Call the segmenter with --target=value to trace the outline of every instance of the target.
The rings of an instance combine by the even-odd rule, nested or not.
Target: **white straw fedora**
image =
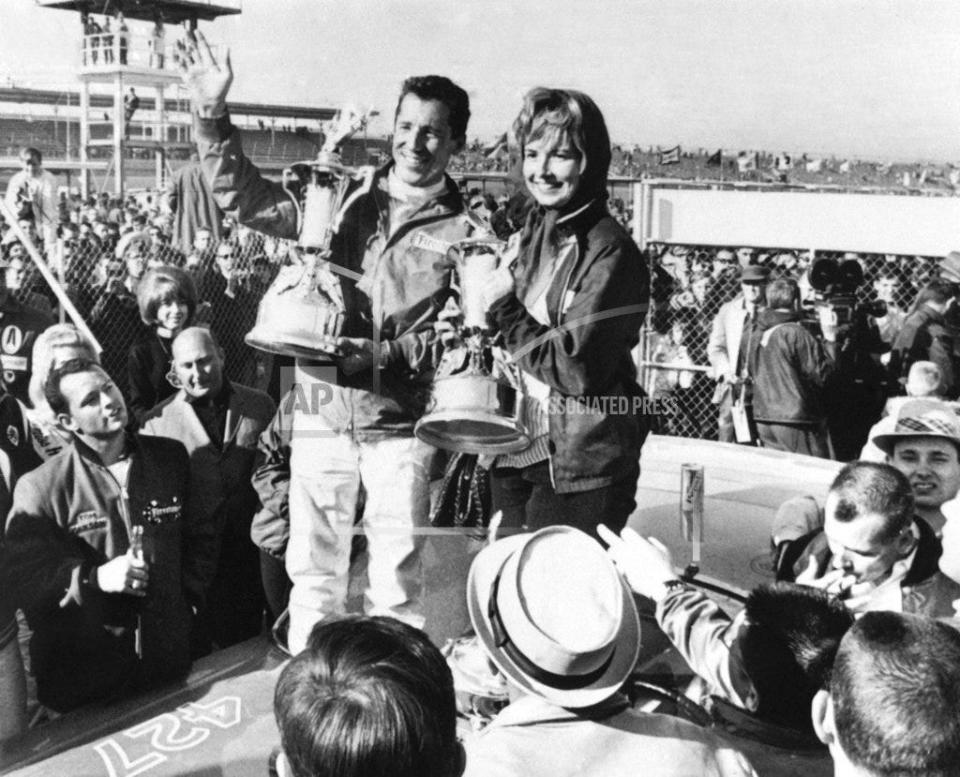
[[[558,706],[573,708],[591,707],[614,694],[629,677],[638,659],[640,644],[639,621],[631,592],[598,542],[581,531],[568,526],[554,526],[529,534],[519,534],[496,542],[482,550],[474,560],[469,573],[467,589],[470,617],[478,638],[496,666],[515,685]]]
[[[956,404],[933,398],[919,398],[909,400],[900,405],[892,431],[887,427],[873,437],[871,442],[889,455],[893,455],[893,449],[897,441],[904,438],[919,437],[944,438],[951,441],[960,448],[960,418],[956,413]]]

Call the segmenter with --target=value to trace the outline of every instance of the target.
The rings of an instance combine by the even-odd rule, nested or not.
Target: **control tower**
[[[129,155],[142,152],[155,156],[156,186],[162,187],[169,151],[192,148],[190,129],[188,101],[181,91],[181,78],[173,57],[175,41],[182,31],[177,25],[193,30],[200,20],[211,21],[221,16],[240,14],[242,0],[55,0],[34,0],[41,7],[71,11],[79,15],[80,44],[77,51],[80,92],[80,143],[81,189],[85,197],[90,193],[91,160],[109,158],[107,177],[112,177],[114,194],[123,197],[125,161]],[[106,91],[112,96],[112,102],[104,109],[102,99],[91,100],[92,93],[99,96]],[[170,113],[181,116],[177,122]]]

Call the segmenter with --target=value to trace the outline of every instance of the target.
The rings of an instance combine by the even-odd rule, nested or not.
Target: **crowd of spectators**
[[[481,735],[461,746],[455,739],[453,682],[446,663],[420,631],[385,617],[330,618],[318,624],[277,683],[276,709],[286,769],[304,776],[336,762],[344,775],[399,765],[398,773],[443,775],[625,773],[639,761],[660,766],[650,773],[755,774],[747,759],[714,734],[668,716],[638,712],[622,692],[637,661],[640,637],[633,594],[653,600],[660,626],[721,702],[751,718],[780,744],[826,744],[838,767],[851,762],[865,775],[883,772],[854,730],[868,726],[900,768],[947,776],[957,740],[921,752],[908,737],[886,744],[884,728],[908,695],[930,731],[950,728],[938,711],[958,711],[950,694],[910,697],[904,664],[933,682],[958,680],[960,637],[923,615],[950,621],[960,587],[939,557],[944,504],[960,489],[960,422],[934,405],[891,405],[892,423],[870,433],[888,464],[849,464],[832,485],[825,507],[787,505],[774,538],[779,583],[754,590],[742,613],[731,616],[676,576],[668,551],[625,530],[621,537],[601,528],[612,561],[591,537],[564,525],[491,543],[473,562],[466,594],[478,647],[511,687],[510,702]],[[1,395],[0,413],[24,438],[8,435],[2,450],[15,464],[5,482],[8,500],[19,478],[0,567],[33,629],[32,665],[41,702],[54,713],[126,695],[183,676],[192,658],[256,635],[285,606],[290,584],[280,564],[290,528],[257,547],[258,515],[269,512],[272,526],[286,524],[289,443],[274,360],[243,343],[261,298],[281,268],[292,260],[291,244],[220,217],[215,223],[176,226],[188,187],[182,179],[166,196],[59,198],[54,240],[42,239],[31,206],[18,211],[16,226],[0,223],[5,297],[45,318],[29,343],[34,361],[20,370],[41,383],[21,398],[36,432]],[[724,421],[710,402],[720,384],[751,376],[759,392],[764,361],[757,342],[730,343],[722,370],[716,359],[717,319],[748,294],[742,332],[756,331],[776,363],[821,351],[815,372],[839,365],[857,320],[875,337],[854,342],[887,376],[881,405],[910,378],[935,375],[933,394],[954,397],[950,307],[960,275],[960,259],[842,254],[815,258],[856,263],[864,278],[849,299],[818,297],[814,257],[796,251],[653,246],[648,252],[652,307],[648,339],[654,392],[674,396],[676,412],[663,418],[666,432],[716,439]],[[464,204],[504,239],[523,226],[531,203],[523,194],[497,197],[467,188]],[[918,439],[952,450],[954,477],[932,505],[930,489],[911,478]],[[43,329],[65,304],[37,270],[30,252],[37,251],[103,350],[69,324]],[[92,546],[42,534],[66,504],[80,504]],[[94,645],[97,671],[75,681],[77,663],[61,660],[69,645]],[[117,528],[127,514],[146,516],[144,544]],[[0,663],[10,661],[10,611],[0,613]],[[22,677],[10,669],[3,690],[25,707]],[[792,438],[779,433],[759,437],[770,447],[790,447]],[[72,443],[74,450],[37,470],[38,462]],[[890,688],[885,706],[869,703],[875,688]],[[0,737],[23,724],[0,715]],[[851,559],[867,536],[871,560]],[[622,221],[630,217],[622,202],[607,206]],[[879,301],[872,314],[860,316],[856,306]],[[4,383],[12,393],[16,382],[4,362]],[[382,708],[393,724],[375,725]]]
[[[656,395],[674,397],[674,412],[661,417],[665,433],[707,439],[724,439],[714,403],[719,400],[717,383],[734,371],[718,354],[721,323],[731,315],[723,308],[741,299],[749,284],[764,286],[780,280],[790,280],[798,284],[798,318],[822,342],[820,312],[828,297],[811,282],[812,261],[856,262],[864,279],[847,299],[834,300],[846,311],[864,311],[852,316],[863,323],[869,336],[847,344],[845,358],[856,352],[858,369],[867,371],[881,396],[872,398],[876,421],[887,397],[902,393],[909,365],[920,359],[939,359],[945,376],[952,376],[952,358],[941,358],[936,354],[944,338],[933,337],[934,353],[920,347],[918,338],[910,336],[921,324],[905,325],[915,307],[925,311],[924,301],[936,293],[936,281],[943,273],[937,257],[818,252],[815,257],[804,251],[743,247],[653,246],[648,250],[652,276],[651,314],[644,359],[652,363],[646,387]],[[949,378],[944,386],[943,396],[951,395]],[[864,442],[869,423],[862,430],[861,448]],[[921,313],[925,321],[932,313]]]

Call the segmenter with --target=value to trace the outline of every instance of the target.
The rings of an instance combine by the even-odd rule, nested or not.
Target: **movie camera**
[[[810,284],[817,293],[817,303],[828,306],[836,315],[838,325],[842,326],[852,324],[868,316],[876,318],[885,316],[887,312],[886,303],[880,300],[857,302],[857,290],[864,282],[863,270],[858,262],[852,259],[841,261],[827,257],[822,257],[814,260],[809,273]]]

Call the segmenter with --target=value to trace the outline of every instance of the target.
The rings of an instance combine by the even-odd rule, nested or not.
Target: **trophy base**
[[[434,385],[431,410],[418,421],[414,431],[418,438],[436,447],[460,453],[492,455],[522,451],[531,444],[519,418],[519,396],[514,388],[487,375],[471,372],[438,379]]]
[[[494,455],[519,452],[529,447],[531,441],[527,435],[517,429],[515,421],[482,411],[459,411],[437,411],[421,418],[415,428],[415,434],[420,440],[436,447],[458,453]]]
[[[328,343],[318,338],[314,338],[308,341],[304,340],[294,340],[285,334],[282,338],[278,333],[265,330],[260,327],[256,327],[245,336],[245,342],[253,348],[275,354],[284,355],[306,360],[323,361],[330,361],[344,355],[342,351],[334,345],[332,339]]]

